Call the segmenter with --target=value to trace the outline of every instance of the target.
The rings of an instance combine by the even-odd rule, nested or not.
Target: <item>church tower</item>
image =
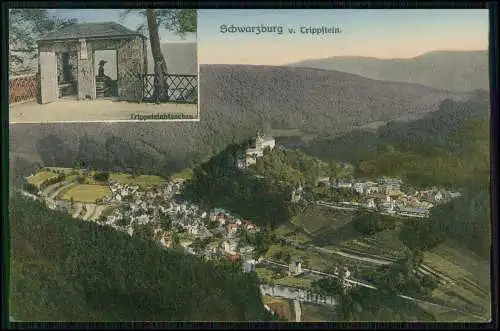
[[[262,135],[260,131],[257,131],[256,142],[256,149],[258,150],[262,150],[263,148],[263,144],[264,140]]]

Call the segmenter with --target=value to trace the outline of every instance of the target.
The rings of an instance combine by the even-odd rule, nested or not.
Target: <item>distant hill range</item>
[[[438,89],[442,89],[457,92],[468,92],[477,89],[489,89],[488,56],[488,51],[438,51],[430,52],[408,59],[381,59],[369,57],[345,56],[301,61],[289,65],[293,67],[303,67],[342,71],[378,80],[404,82],[420,84]]]
[[[170,42],[168,43],[162,43],[160,46],[166,62],[168,70],[170,74],[191,75],[198,75],[197,52],[197,43],[193,42]],[[106,74],[115,79],[117,75],[116,58],[116,52],[112,51],[102,51],[97,53],[95,64],[96,66],[95,70],[97,73],[99,61],[104,60],[108,62],[105,67]],[[150,74],[154,73],[154,62],[150,46],[148,43],[147,50],[147,58],[148,68],[147,72]]]
[[[340,134],[378,121],[383,122],[416,119],[436,110],[444,99],[463,99],[469,96],[408,83],[378,81],[343,72],[308,68],[236,65],[201,65],[200,70],[201,122],[113,123],[18,124],[10,126],[10,151],[25,159],[40,159],[47,165],[73,165],[75,158],[86,156],[90,160],[101,159],[98,164],[136,165],[142,169],[155,169],[163,174],[165,169],[180,168],[223,149],[228,144],[255,136],[256,131],[266,126],[285,131],[311,135]],[[85,136],[84,143],[80,139]]]

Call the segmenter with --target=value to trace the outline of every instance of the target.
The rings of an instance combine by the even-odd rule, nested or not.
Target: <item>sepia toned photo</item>
[[[188,41],[159,44],[170,76],[199,74],[200,121],[110,121],[55,123],[15,122],[12,116],[35,116],[23,107],[34,107],[34,114],[97,114],[98,104],[122,104],[137,107],[195,107],[187,102],[115,101],[109,94],[127,95],[142,91],[125,86],[120,68],[143,68],[149,33],[123,36],[124,48],[134,55],[117,55],[113,49],[97,50],[90,37],[85,38],[88,60],[80,59],[82,43],[77,41],[76,55],[61,55],[61,64],[94,63],[85,70],[63,75],[60,81],[76,80],[79,85],[49,103],[24,102],[11,105],[9,135],[10,320],[16,322],[137,322],[140,328],[154,322],[221,322],[236,329],[236,322],[305,323],[309,322],[382,323],[488,323],[492,318],[492,292],[490,177],[489,23],[487,10],[198,10],[196,22],[197,63],[190,60],[193,51]],[[104,10],[92,12],[93,19],[107,29],[140,31],[149,18],[138,11],[136,25],[125,23],[134,12],[124,11],[115,21]],[[49,10],[18,10],[37,27],[39,17],[54,19],[55,25],[74,17]],[[65,42],[42,41],[37,35],[38,47],[30,58],[37,67],[44,52],[58,55]],[[186,11],[167,25],[174,33],[191,30]],[[51,98],[60,84],[54,86],[39,97]],[[147,59],[149,75],[155,76],[152,56]],[[156,16],[171,18],[167,10],[155,9]],[[108,35],[98,42],[115,45]],[[112,106],[105,106],[101,114],[112,114]],[[90,110],[79,111],[80,104],[89,104]],[[17,74],[28,75],[19,63]],[[168,96],[176,95],[168,83]]]
[[[9,14],[10,25],[9,44],[9,112],[11,123],[91,122],[110,121],[179,120],[198,120],[198,72],[196,46],[196,10],[173,10],[169,12],[153,10],[75,9],[47,9],[42,17],[37,11],[12,9]]]

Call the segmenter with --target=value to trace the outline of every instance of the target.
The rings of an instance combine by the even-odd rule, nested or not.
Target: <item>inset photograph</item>
[[[167,10],[145,9],[108,10],[88,9],[45,9],[33,16],[31,10],[19,9],[10,9],[9,17],[9,120],[11,124],[26,123],[152,121],[198,120],[198,74],[196,32],[197,18],[196,10],[178,9]]]

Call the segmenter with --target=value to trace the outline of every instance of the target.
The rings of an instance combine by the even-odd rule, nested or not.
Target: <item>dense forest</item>
[[[258,177],[251,173],[238,168],[237,164],[240,153],[250,145],[250,141],[242,143],[229,145],[225,150],[194,169],[192,179],[187,182],[183,193],[187,199],[208,207],[214,207],[225,208],[244,218],[252,219],[261,225],[271,224],[271,226],[290,219],[288,203],[292,189],[289,184]]]
[[[29,157],[37,157],[47,166],[73,165],[77,157],[88,159],[99,167],[108,166],[114,163],[122,167],[129,166],[132,160],[144,171],[149,168],[157,172],[173,171],[207,160],[210,156],[222,151],[227,145],[249,138],[265,126],[269,126],[274,130],[281,130],[286,135],[293,131],[300,135],[335,134],[348,132],[353,129],[373,122],[416,118],[435,110],[441,101],[448,97],[456,97],[449,93],[422,86],[402,83],[382,82],[340,72],[313,69],[260,66],[245,66],[205,65],[200,67],[200,122],[101,123],[29,124],[15,125],[10,128],[10,151]]]
[[[11,237],[10,269],[11,273],[11,314],[16,320],[65,321],[170,321],[185,320],[236,321],[269,320],[270,316],[263,307],[255,275],[241,273],[241,265],[224,261],[202,262],[197,258],[175,250],[164,250],[154,243],[116,231],[112,228],[74,219],[68,215],[48,209],[44,205],[14,193],[10,200],[9,220]]]

